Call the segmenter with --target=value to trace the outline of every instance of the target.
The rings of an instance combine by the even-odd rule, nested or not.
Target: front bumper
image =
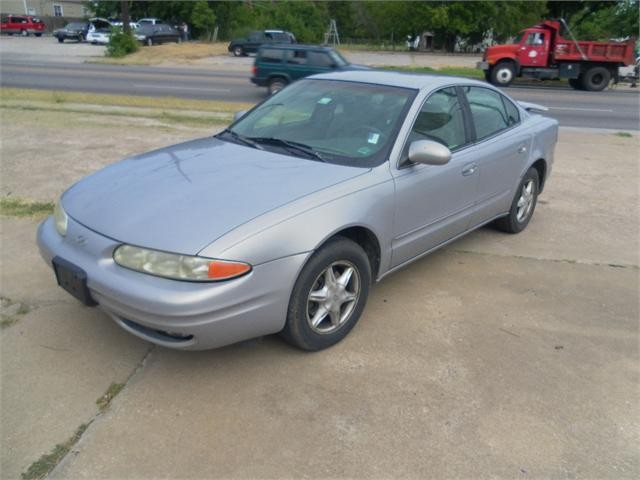
[[[114,249],[121,243],[92,231],[69,218],[67,236],[61,237],[56,230],[51,216],[38,227],[37,240],[42,257],[51,267],[53,257],[58,256],[83,269],[87,275],[87,286],[94,300],[117,324],[134,335],[156,344],[172,348],[191,350],[215,348],[251,338],[278,332],[284,327],[290,294],[297,275],[308,254],[294,255],[255,266],[250,274],[230,281],[213,283],[184,282],[156,277],[122,268],[115,263],[112,257]]]

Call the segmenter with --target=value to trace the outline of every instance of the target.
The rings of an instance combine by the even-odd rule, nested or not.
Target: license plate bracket
[[[72,263],[60,257],[56,256],[52,261],[53,267],[59,287],[61,287],[85,305],[88,306],[96,306],[97,304],[92,297],[87,285],[87,276],[85,271]]]

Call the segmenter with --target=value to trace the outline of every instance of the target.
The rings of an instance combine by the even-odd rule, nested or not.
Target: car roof
[[[487,83],[468,78],[434,74],[423,74],[403,72],[373,70],[356,70],[332,72],[315,75],[309,78],[319,79],[338,80],[367,83],[417,89],[430,89],[453,84],[466,84],[477,85],[492,88]]]
[[[265,44],[260,47],[260,49],[285,49],[308,50],[319,50],[328,51],[333,50],[331,47],[319,45],[303,44],[276,43],[274,44]]]

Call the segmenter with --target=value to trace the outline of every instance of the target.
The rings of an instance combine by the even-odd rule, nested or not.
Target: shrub
[[[138,42],[132,34],[127,34],[120,28],[114,27],[111,31],[109,42],[107,45],[106,56],[113,57],[122,57],[126,55],[137,51],[140,46]]]

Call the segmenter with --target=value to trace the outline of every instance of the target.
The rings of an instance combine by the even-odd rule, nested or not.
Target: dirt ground
[[[123,59],[108,59],[104,57],[105,47],[83,43],[67,42],[60,44],[52,37],[28,38],[2,36],[0,40],[0,54],[9,60],[13,57],[25,60],[52,62],[91,62],[145,65],[155,65],[165,67],[188,64],[203,68],[247,71],[254,61],[254,57],[232,57],[227,50],[227,43],[202,44],[198,43],[168,44],[149,47],[142,47],[140,51]],[[474,68],[476,63],[480,59],[481,55],[451,55],[432,53],[386,52],[374,52],[339,49],[351,63],[368,65],[417,66],[428,66],[433,68],[450,67],[465,67]]]
[[[2,478],[16,478],[56,446],[81,433],[50,478],[435,478],[636,479],[640,474],[639,242],[639,136],[624,137],[611,132],[561,130],[553,174],[527,231],[512,237],[486,227],[376,284],[359,325],[336,347],[313,354],[298,352],[272,336],[208,352],[178,352],[152,346],[122,331],[101,312],[82,306],[56,286],[52,272],[39,257],[34,239],[39,219],[0,217],[0,296],[24,306],[12,325],[0,329],[0,420],[2,427],[0,469]],[[87,113],[2,110],[0,120],[0,193],[51,202],[76,179],[128,155],[212,133],[221,126],[186,127],[175,122]],[[95,403],[115,386],[122,389],[106,408]]]

